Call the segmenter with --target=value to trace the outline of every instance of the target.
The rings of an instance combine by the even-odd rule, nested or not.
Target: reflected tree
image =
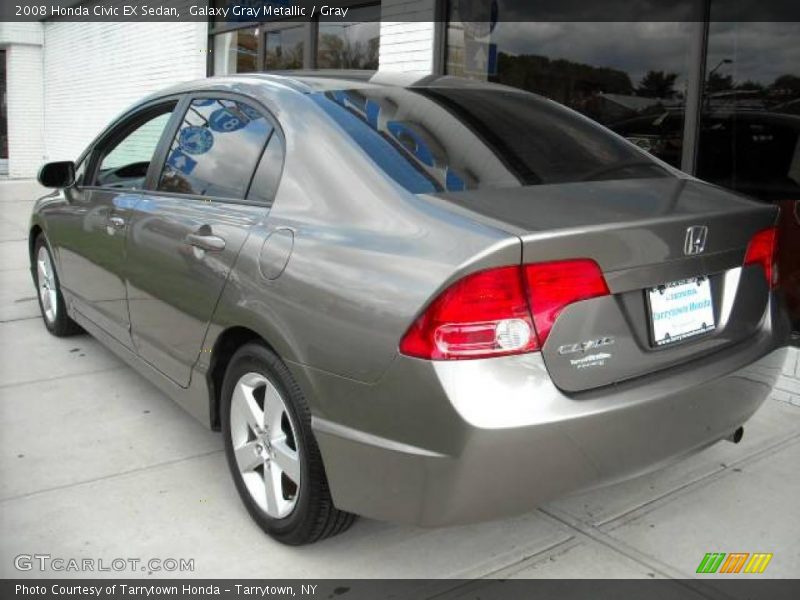
[[[674,88],[677,77],[677,73],[667,73],[663,71],[649,70],[639,83],[636,91],[639,96],[654,98],[671,98],[675,96],[676,92]]]
[[[318,63],[321,68],[372,69],[378,69],[378,58],[379,38],[371,38],[365,43],[361,41],[352,41],[340,35],[334,34],[321,34],[319,42]]]
[[[611,93],[629,95],[633,93],[633,85],[628,74],[621,70],[605,67],[599,67],[562,59],[552,60],[544,56],[536,55],[513,55],[501,52],[498,61],[498,75],[490,77],[492,81],[532,91],[546,96],[573,107],[579,107],[588,99],[601,93]]]
[[[734,87],[732,75],[722,75],[716,72],[710,73],[706,83],[706,91],[710,93],[730,90]]]

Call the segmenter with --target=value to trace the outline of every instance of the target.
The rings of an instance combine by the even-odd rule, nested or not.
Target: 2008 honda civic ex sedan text
[[[253,519],[274,538],[291,545],[311,542],[347,529],[356,515],[431,526],[466,522],[522,513],[559,494],[638,474],[726,438],[739,438],[742,425],[767,397],[782,365],[789,328],[774,260],[776,210],[684,175],[586,118],[543,98],[501,86],[439,76],[404,85],[398,76],[300,72],[283,76],[255,74],[181,84],[147,99],[114,121],[75,162],[48,163],[40,170],[40,183],[58,189],[35,204],[30,230],[30,256],[45,326],[57,336],[85,329],[139,370],[207,426],[221,430],[234,483]]]

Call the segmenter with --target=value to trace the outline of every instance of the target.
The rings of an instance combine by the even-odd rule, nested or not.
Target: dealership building
[[[75,158],[108,121],[141,97],[173,83],[213,75],[305,68],[382,70],[408,72],[410,79],[431,74],[454,75],[497,82],[542,94],[588,115],[666,161],[698,176],[767,200],[800,199],[800,22],[735,22],[715,20],[715,9],[725,0],[678,0],[670,5],[671,14],[704,14],[705,20],[662,20],[627,22],[526,21],[506,19],[523,3],[518,0],[385,0],[381,2],[350,1],[346,18],[317,16],[311,21],[273,19],[258,23],[215,17],[189,22],[76,22],[60,19],[0,23],[0,65],[3,88],[0,177],[32,177],[44,161]],[[243,3],[230,0],[215,0],[214,7]]]

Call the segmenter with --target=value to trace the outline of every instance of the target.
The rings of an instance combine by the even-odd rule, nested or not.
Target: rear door
[[[208,324],[232,266],[252,226],[266,217],[269,200],[251,186],[255,171],[262,161],[282,161],[283,141],[274,121],[263,109],[237,96],[216,93],[212,95],[195,94],[184,99],[181,108],[183,115],[160,150],[159,163],[164,166],[150,182],[131,218],[128,251],[128,298],[133,340],[140,356],[178,384],[188,386],[192,367],[199,355]]]

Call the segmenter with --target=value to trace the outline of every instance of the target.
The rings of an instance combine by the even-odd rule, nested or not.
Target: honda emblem
[[[692,226],[688,228],[687,227],[684,248],[684,255],[696,255],[702,253],[705,249],[707,237],[708,229],[706,226]]]

